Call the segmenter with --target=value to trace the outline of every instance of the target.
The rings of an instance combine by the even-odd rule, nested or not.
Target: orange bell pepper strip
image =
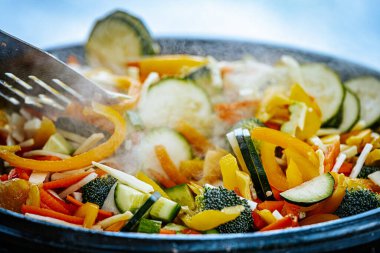
[[[258,204],[258,209],[261,210],[266,209],[272,212],[276,210],[280,212],[283,208],[285,203],[285,201],[269,201],[267,200],[263,202]]]
[[[324,155],[325,155],[324,165],[325,173],[328,172],[330,172],[333,167],[335,163],[336,159],[340,152],[340,141],[338,140],[331,144],[327,147],[327,150]]]
[[[176,126],[176,130],[185,137],[185,138],[198,153],[204,154],[210,149],[214,148],[214,146],[210,143],[206,137],[195,128],[191,126],[191,125],[184,121],[182,121]]]
[[[278,164],[275,158],[275,150],[276,146],[270,143],[266,142],[262,142],[260,152],[261,150],[261,158],[263,165],[265,171],[269,181],[270,185],[274,187],[280,191],[284,191],[288,189],[287,179],[282,170]]]
[[[332,196],[327,199],[321,203],[320,204],[317,208],[308,212],[308,215],[312,215],[324,213],[325,214],[332,213],[336,211],[343,199],[345,195],[346,189],[346,187],[342,185],[338,184],[333,193]]]
[[[353,164],[348,162],[344,162],[340,168],[338,172],[343,174],[348,177],[350,174],[353,168]]]
[[[332,214],[316,214],[306,218],[299,222],[300,225],[302,226],[315,224],[323,222],[325,222],[338,219],[340,218],[336,215]]]
[[[256,209],[255,211],[252,212],[253,223],[254,227],[259,230],[265,227],[266,225],[267,227],[267,224],[261,217],[258,213]]]
[[[293,224],[293,222],[290,216],[285,216],[285,217],[261,229],[259,230],[262,231],[269,231],[274,230],[287,228],[292,226]]]
[[[79,155],[64,160],[54,161],[43,161],[25,158],[21,157],[10,151],[12,148],[5,146],[0,146],[0,158],[6,161],[12,166],[41,171],[54,172],[66,171],[83,168],[91,165],[93,161],[100,161],[112,155],[123,142],[126,136],[126,123],[124,119],[120,114],[110,107],[94,103],[93,108],[95,112],[105,117],[114,124],[114,131],[111,137],[107,141],[88,151]],[[16,146],[12,149],[21,149]]]
[[[305,157],[309,159],[314,166],[319,166],[319,160],[312,147],[306,143],[288,134],[275,130],[269,128],[261,127],[257,127],[251,131],[251,138],[255,139],[268,142],[280,147],[285,148],[293,149],[301,154]]]

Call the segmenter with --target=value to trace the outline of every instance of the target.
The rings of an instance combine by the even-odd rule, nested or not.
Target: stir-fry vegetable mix
[[[40,118],[26,108],[11,113],[0,111],[0,156],[1,160],[0,207],[24,214],[33,218],[61,224],[99,230],[167,234],[205,234],[265,231],[302,226],[333,220],[357,214],[380,207],[380,140],[377,127],[380,122],[380,111],[376,105],[380,102],[380,96],[372,91],[380,82],[372,77],[357,78],[343,83],[337,74],[327,66],[319,63],[301,64],[289,56],[285,56],[272,66],[250,59],[233,62],[219,62],[212,58],[187,55],[154,56],[158,48],[143,23],[134,16],[118,11],[97,22],[86,46],[86,56],[91,68],[79,64],[73,55],[67,62],[94,81],[108,89],[128,94],[133,97],[130,101],[110,106],[95,104],[91,106],[70,105],[64,114],[55,119]]]

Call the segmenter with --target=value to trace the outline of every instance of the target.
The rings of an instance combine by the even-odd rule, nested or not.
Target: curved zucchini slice
[[[343,112],[341,111],[345,93],[344,88],[337,74],[332,70],[325,65],[316,63],[306,64],[301,66],[301,71],[304,81],[303,87],[307,93],[314,97],[320,108],[322,113],[322,121],[324,126],[334,127],[338,127],[341,122],[341,115],[338,115]]]
[[[294,204],[307,207],[317,203],[331,196],[333,193],[335,181],[333,176],[329,173],[324,173],[326,174],[321,175],[303,183],[300,185],[290,189],[279,194],[287,201]]]
[[[121,213],[123,213],[127,211],[131,211],[133,213],[143,205],[143,204],[149,196],[148,194],[143,193],[128,186],[120,183],[117,183],[117,185],[114,192],[114,198],[116,206]]]
[[[195,128],[207,135],[211,128],[212,108],[210,101],[206,93],[198,86],[191,81],[182,79],[169,78],[160,81],[149,88],[147,92],[142,97],[138,107],[139,114],[145,127],[149,128],[158,127],[168,127],[175,128],[180,121],[185,121],[189,123]]]
[[[378,91],[380,88],[380,81],[372,77],[360,77],[348,81],[344,84],[354,93],[358,96],[360,103],[360,121],[364,121],[364,128],[370,127],[376,124],[380,119],[380,95]]]
[[[98,67],[100,66],[108,68],[118,73],[122,73],[125,72],[125,65],[128,61],[135,60],[141,56],[155,54],[155,45],[151,36],[145,25],[137,18],[127,13],[121,11],[117,11],[97,21],[92,30],[88,40],[85,46],[85,56],[89,65],[93,67]]]
[[[346,93],[343,105],[342,121],[338,129],[342,132],[347,132],[352,129],[359,120],[360,118],[360,102],[358,98],[352,91],[347,88],[345,89]]]

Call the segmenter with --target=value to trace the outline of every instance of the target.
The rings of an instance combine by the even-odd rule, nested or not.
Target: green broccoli
[[[116,183],[117,179],[109,175],[105,175],[107,176],[100,177],[93,180],[88,183],[82,187],[82,193],[83,201],[86,202],[90,202],[96,204],[100,207],[102,206],[109,192],[114,184]]]
[[[361,213],[380,207],[380,195],[371,191],[367,189],[363,189],[357,190],[353,189],[351,190],[346,190],[346,193],[339,207],[335,212],[336,215],[342,218],[354,215]]]
[[[377,171],[380,171],[380,167],[374,166],[363,166],[360,172],[357,177],[360,178],[362,178],[367,179],[369,175]]]
[[[222,187],[213,187],[205,186],[203,194],[197,196],[196,202],[197,202],[199,211],[210,210],[221,210],[226,207],[241,205],[245,208],[240,215],[236,219],[224,224],[223,224],[216,228],[220,233],[243,233],[249,231],[252,227],[253,223],[253,219],[251,214],[251,210],[248,204],[247,200],[240,198],[234,191],[226,189]]]

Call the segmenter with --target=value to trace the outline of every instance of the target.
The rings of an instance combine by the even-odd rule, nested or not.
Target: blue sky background
[[[144,19],[154,36],[220,37],[224,38],[266,41],[300,47],[341,57],[380,69],[380,0],[240,0],[162,0],[158,1],[136,0],[64,0],[57,1],[46,0],[0,0],[0,28],[37,46],[47,48],[76,43],[85,41],[95,19],[117,8],[127,10]]]

